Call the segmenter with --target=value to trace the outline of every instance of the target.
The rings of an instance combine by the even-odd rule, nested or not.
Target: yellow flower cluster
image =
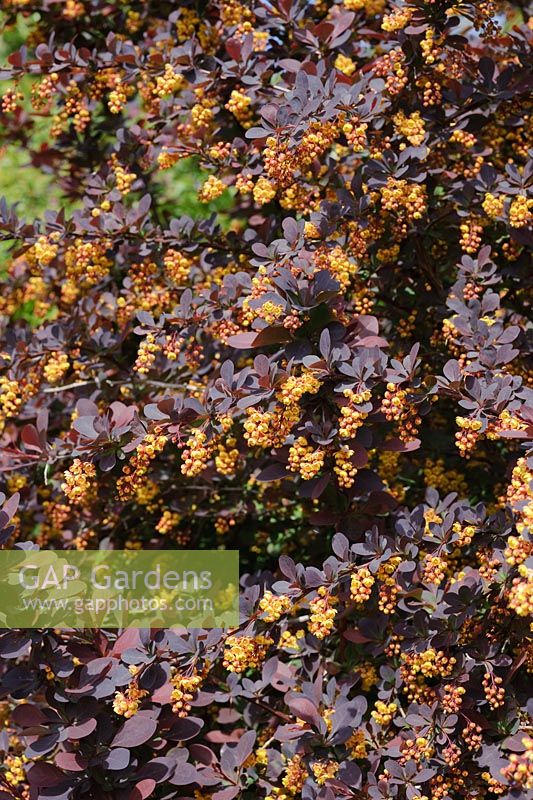
[[[319,449],[314,449],[307,441],[304,437],[298,437],[293,445],[289,449],[288,461],[289,469],[293,472],[298,472],[304,480],[309,480],[315,477],[319,473],[323,466],[324,462],[324,452]]]
[[[85,242],[78,238],[74,244],[68,247],[65,252],[66,275],[68,280],[86,287],[93,286],[108,275],[112,263],[106,256],[107,246],[105,242]]]
[[[166,275],[173,284],[179,285],[185,282],[189,276],[190,270],[193,263],[193,260],[181,252],[174,249],[168,249],[163,258],[163,263]]]
[[[509,755],[509,765],[501,769],[501,772],[505,778],[513,784],[516,784],[526,790],[533,790],[533,738],[526,736],[522,740],[522,744],[525,749],[521,754],[513,753]]]
[[[215,466],[218,473],[227,476],[231,476],[235,474],[239,457],[239,451],[236,446],[237,440],[233,437],[228,437],[225,443],[220,443],[215,457]]]
[[[124,196],[130,193],[132,185],[137,176],[134,172],[128,172],[119,162],[115,153],[111,157],[111,164],[118,191]]]
[[[26,780],[26,775],[24,765],[28,761],[26,757],[22,756],[7,755],[5,761],[6,772],[4,774],[5,779],[9,785],[15,787],[22,783]]]
[[[213,440],[208,442],[206,433],[198,429],[191,434],[187,440],[185,449],[183,449],[181,470],[182,474],[188,477],[193,477],[199,475],[206,467],[208,461],[212,454],[215,444]]]
[[[479,432],[482,427],[482,421],[458,416],[457,415],[456,422],[460,430],[455,435],[455,442],[461,456],[468,457],[471,451],[475,446],[479,438]]]
[[[252,126],[251,98],[241,91],[234,88],[231,93],[229,101],[226,103],[225,108],[230,111],[245,129],[246,129]]]
[[[128,464],[123,467],[123,475],[117,480],[117,492],[119,497],[123,502],[134,496],[140,486],[143,482],[151,462],[164,448],[167,442],[167,435],[155,433],[149,433],[139,445],[134,455]]]
[[[134,679],[129,685],[125,693],[121,692],[116,692],[114,698],[113,705],[113,709],[115,713],[128,719],[132,717],[138,712],[142,699],[148,695],[148,692],[139,688],[137,683]]]
[[[274,447],[281,447],[289,434],[292,428],[300,418],[300,410],[296,403],[278,408],[271,412],[264,412],[258,409],[246,409],[247,417],[243,424],[244,432],[244,437],[250,447],[258,446],[263,448]]]
[[[394,383],[390,382],[386,384],[386,390],[381,405],[381,409],[388,421],[397,423],[398,429],[398,434],[401,440],[407,442],[413,439],[416,435],[421,419],[416,412],[416,408],[407,400],[407,392]]]
[[[407,27],[412,17],[414,9],[408,6],[403,8],[399,8],[389,14],[384,16],[381,25],[382,29],[387,32],[393,32],[398,30],[402,30]]]
[[[127,93],[124,86],[117,82],[115,88],[110,91],[108,97],[108,106],[111,113],[116,114],[120,113],[120,112],[127,101]]]
[[[341,488],[350,488],[353,486],[357,472],[356,468],[351,461],[355,451],[346,446],[343,446],[333,454],[335,463],[333,470],[336,475],[338,483]]]
[[[173,712],[182,718],[186,717],[189,713],[191,709],[191,703],[199,689],[203,681],[203,677],[196,673],[188,676],[176,671],[172,676],[171,681],[173,688],[171,695],[172,707]]]
[[[292,600],[286,595],[274,595],[271,591],[267,590],[264,594],[259,603],[259,608],[263,615],[264,622],[275,622],[281,618],[281,616],[289,612],[292,607]]]
[[[186,79],[180,74],[175,72],[173,67],[170,63],[166,63],[164,69],[164,74],[157,77],[153,91],[157,97],[162,98],[179,91],[186,85]]]
[[[318,269],[327,269],[339,283],[343,291],[349,286],[352,280],[357,273],[358,269],[356,264],[342,247],[338,245],[332,248],[320,248],[315,255],[315,263]]]
[[[210,202],[222,195],[226,188],[225,184],[220,179],[213,175],[210,175],[199,189],[198,194],[199,200],[204,203]]]
[[[481,206],[489,218],[493,219],[504,216],[503,215],[506,196],[496,196],[491,193],[486,193]]]
[[[257,317],[265,320],[268,324],[272,324],[283,315],[284,311],[283,305],[274,303],[268,299],[265,303],[256,310]]]
[[[507,542],[507,547],[504,552],[505,560],[512,566],[518,566],[526,561],[533,553],[533,542],[524,539],[520,537],[513,536],[509,536]]]
[[[163,535],[170,533],[175,528],[178,526],[181,520],[181,515],[168,509],[165,509],[155,527],[157,532]]]
[[[299,640],[303,639],[305,636],[305,631],[302,629],[298,629],[294,634],[287,630],[283,632],[279,640],[278,645],[279,649],[292,650],[298,650],[300,644]]]
[[[324,785],[327,781],[335,778],[339,770],[340,766],[336,761],[330,760],[320,760],[312,764],[311,767],[316,783],[320,786]]]
[[[476,532],[475,526],[471,525],[462,525],[458,522],[455,522],[452,527],[453,532],[459,535],[457,542],[458,547],[464,547],[470,545],[474,536]]]
[[[288,762],[283,776],[281,782],[283,786],[290,794],[294,796],[300,793],[309,774],[302,761],[302,757],[298,754],[295,754]]]
[[[40,235],[28,254],[29,258],[34,258],[37,263],[46,266],[50,264],[58,254],[58,246],[57,242],[61,234],[54,232],[48,236]]]
[[[357,152],[363,151],[367,145],[367,136],[368,124],[354,119],[353,121],[344,123],[342,130],[346,137],[348,144]]]
[[[415,676],[420,674],[425,678],[446,677],[450,676],[455,667],[456,661],[455,657],[447,657],[443,651],[429,648],[425,651],[420,653],[402,653],[402,659],[404,663],[401,668],[401,674],[404,681],[408,682]]]
[[[357,603],[365,603],[370,599],[375,579],[367,567],[360,567],[351,575],[350,586],[350,598]]]
[[[511,227],[520,228],[530,226],[533,220],[533,215],[532,211],[533,207],[533,198],[529,199],[519,194],[512,202],[509,209],[509,223]]]
[[[377,723],[383,727],[388,726],[394,717],[397,710],[397,704],[394,702],[388,703],[378,700],[375,704],[374,709],[371,713],[371,716],[375,719]]]
[[[509,595],[508,602],[509,608],[514,611],[518,616],[529,617],[533,616],[533,569],[529,569],[523,563],[518,567],[519,576],[514,579]]]
[[[351,439],[355,437],[358,429],[363,425],[364,421],[368,416],[368,412],[360,410],[356,406],[364,403],[370,400],[371,394],[368,390],[358,393],[348,389],[343,392],[344,396],[348,399],[349,403],[340,408],[339,431],[339,437]]]
[[[261,176],[254,185],[253,190],[253,196],[256,203],[261,206],[273,200],[276,195],[276,189],[272,182],[266,178]]]
[[[299,376],[289,376],[277,394],[278,398],[283,405],[290,406],[297,404],[304,394],[315,394],[319,391],[321,384],[319,379],[309,371],[305,371]]]
[[[432,584],[439,585],[446,578],[446,569],[447,565],[446,561],[443,557],[435,555],[425,557],[422,576],[423,581]]]
[[[468,254],[473,255],[478,251],[481,245],[483,228],[475,219],[470,219],[460,225],[461,236],[460,239],[460,244],[463,251]]]
[[[426,31],[423,39],[420,44],[420,46],[424,59],[427,64],[433,64],[438,56],[440,51],[435,42],[435,31],[432,27],[428,27]]]
[[[241,673],[248,669],[255,669],[259,667],[266,657],[269,648],[273,642],[271,638],[263,635],[251,636],[239,636],[231,635],[226,640],[223,661],[224,667],[230,672]]]
[[[64,473],[64,481],[61,486],[62,490],[72,503],[82,503],[87,497],[93,487],[92,479],[96,477],[96,467],[90,462],[86,462],[76,458],[68,469]]]
[[[203,97],[200,102],[196,103],[191,110],[191,121],[195,129],[199,129],[210,124],[213,121],[214,115],[212,108],[215,102],[209,98]]]
[[[365,733],[363,730],[357,730],[345,741],[345,746],[349,752],[350,758],[355,759],[363,759],[367,757],[368,749]]]
[[[323,639],[332,631],[337,611],[331,606],[336,602],[335,598],[329,595],[325,587],[319,587],[318,592],[318,596],[310,602],[310,616],[308,626],[309,632],[314,635],[319,639]]]
[[[533,470],[528,467],[526,458],[521,456],[518,460],[513,470],[511,478],[511,482],[507,490],[507,499],[509,503],[514,509],[517,515],[517,519],[516,526],[519,533],[523,533],[527,529],[533,529]]]
[[[463,686],[455,686],[451,684],[445,684],[444,689],[444,694],[442,698],[442,707],[449,713],[456,713],[461,707],[466,690]]]
[[[70,367],[70,362],[67,354],[60,351],[54,351],[47,359],[43,371],[44,378],[49,383],[53,385],[60,383],[64,376],[68,371]]]
[[[341,53],[337,55],[334,64],[335,68],[344,74],[350,77],[356,70],[356,65],[354,61],[350,58],[346,56]]]
[[[422,184],[410,183],[403,179],[398,179],[389,177],[385,186],[380,190],[381,196],[382,208],[396,215],[403,209],[408,221],[421,219],[426,211],[427,203],[427,196],[425,186]]]
[[[157,353],[161,350],[160,346],[156,340],[157,336],[153,333],[148,333],[140,344],[136,360],[133,369],[142,376],[148,374],[155,361]]]
[[[491,708],[495,710],[503,706],[505,702],[505,689],[503,685],[503,677],[486,672],[484,675],[482,684],[485,696]]]
[[[421,117],[419,110],[407,116],[400,110],[393,118],[395,129],[404,136],[414,146],[420,146],[424,140],[426,132],[424,122]]]

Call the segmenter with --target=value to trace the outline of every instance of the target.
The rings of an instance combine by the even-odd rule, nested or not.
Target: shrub
[[[13,0],[3,5],[10,51],[3,73],[2,145],[48,179],[61,208],[27,221],[2,200],[0,230],[5,253],[0,390],[4,495],[2,547],[59,549],[233,547],[242,553],[242,623],[237,631],[6,631],[0,639],[4,767],[0,775],[0,798],[112,799],[262,797],[271,800],[354,798],[429,800],[525,797],[533,787],[533,744],[528,689],[533,660],[529,631],[533,599],[531,540],[533,459],[528,271],[533,204],[528,156],[530,21],[519,3],[256,0],[195,3]]]

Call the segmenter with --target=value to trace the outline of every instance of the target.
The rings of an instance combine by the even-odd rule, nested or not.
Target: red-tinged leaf
[[[332,546],[333,552],[337,555],[339,559],[347,559],[347,556],[350,544],[348,539],[342,532],[337,532],[333,537],[332,542]]]
[[[382,337],[372,335],[370,336],[366,336],[360,339],[356,342],[357,346],[386,348],[390,346],[390,344],[387,340]]]
[[[503,438],[518,439],[531,439],[532,435],[531,430],[527,431],[523,430],[506,430],[502,431],[499,431],[498,436]]]
[[[302,727],[298,725],[289,724],[289,725],[278,726],[274,734],[273,733],[273,738],[281,742],[286,742],[301,738],[302,736]]]
[[[34,762],[27,770],[28,777],[30,785],[40,788],[47,788],[57,786],[65,781],[65,775],[61,770],[54,766],[45,762]]]
[[[117,747],[119,748],[112,748],[104,759],[104,765],[108,770],[115,771],[120,771],[126,768],[130,762],[130,751],[126,748]]]
[[[264,377],[268,376],[270,367],[270,360],[267,356],[263,354],[258,354],[254,359],[254,368],[260,376]]]
[[[84,722],[70,726],[65,729],[65,732],[68,738],[77,740],[84,738],[92,733],[96,729],[97,723],[96,719],[90,718]]]
[[[21,439],[28,450],[34,450],[32,451],[42,452],[42,447],[38,432],[34,425],[28,424],[23,427],[21,434]]]
[[[237,743],[242,735],[242,729],[239,731],[234,730],[229,732],[225,732],[220,730],[214,730],[205,734],[205,740],[213,744]]]
[[[76,772],[85,771],[88,766],[88,761],[85,757],[78,753],[60,752],[55,756],[55,764],[61,769],[72,772]]]
[[[5,658],[14,658],[28,653],[31,640],[27,634],[14,631],[11,631],[0,638],[0,655]],[[12,712],[15,714],[20,706]]]
[[[377,335],[379,332],[379,323],[378,319],[374,316],[370,315],[360,315],[357,320],[357,325],[358,329],[362,334],[369,335]]]
[[[189,746],[190,755],[193,759],[201,764],[208,766],[214,764],[217,759],[213,751],[204,745],[200,744],[193,744]]]
[[[258,333],[252,332],[245,332],[230,336],[227,341],[229,346],[233,347],[236,349],[249,349],[253,347]]]
[[[170,682],[167,682],[154,691],[152,695],[152,702],[157,703],[163,705],[170,703],[171,699],[172,692],[174,688]]]
[[[34,727],[43,724],[49,719],[37,705],[23,703],[15,707],[10,716],[11,720],[14,724],[23,728]]]
[[[285,577],[289,578],[291,581],[295,579],[297,574],[296,570],[296,566],[294,560],[289,556],[282,554],[279,558],[279,566],[280,570]]]
[[[256,740],[256,731],[248,731],[239,738],[235,751],[238,765],[242,765],[251,754]]]
[[[357,629],[347,629],[342,634],[345,639],[354,643],[363,643],[368,642],[372,640],[365,636]]]
[[[7,57],[7,61],[13,66],[17,68],[22,67],[23,61],[20,51],[15,51],[17,52],[12,53]]]
[[[526,748],[523,742],[524,736],[522,732],[510,736],[505,739],[502,744],[504,748],[513,752],[524,752]]]
[[[312,512],[309,517],[309,518],[312,525],[321,526],[326,526],[333,525],[339,519],[339,515],[332,511],[326,510],[322,510],[324,511]]]
[[[111,747],[135,747],[143,744],[152,738],[157,728],[157,720],[144,716],[140,711],[136,715],[127,720],[114,738],[111,743]]]
[[[94,427],[94,418],[85,416],[86,417],[79,417],[73,421],[72,426],[76,431],[86,438],[91,439],[95,438],[97,434]]]
[[[15,514],[18,508],[20,500],[20,495],[17,491],[6,501],[2,507],[2,513],[7,516],[8,521],[9,519],[10,521]]]
[[[407,442],[402,441],[398,438],[392,438],[384,441],[381,445],[381,449],[390,452],[410,452],[416,450],[420,447],[421,443],[419,439],[415,438]]]
[[[256,338],[253,347],[265,346],[290,342],[292,337],[289,331],[282,326],[271,326],[263,330],[256,334]]]
[[[323,475],[312,479],[303,483],[300,490],[300,493],[302,497],[313,499],[318,499],[329,485],[331,478],[331,474],[327,472]]]
[[[263,128],[259,127],[252,127],[246,131],[246,138],[251,139],[260,139],[269,137],[269,132]]]
[[[287,469],[285,465],[280,463],[276,463],[268,466],[257,476],[257,480],[261,482],[267,482],[279,480],[285,477],[288,473]]]
[[[152,795],[157,786],[156,781],[150,778],[145,778],[137,783],[129,796],[129,800],[144,800]]]
[[[216,792],[212,796],[212,800],[231,800],[238,795],[241,791],[241,786],[232,786]]]
[[[310,724],[316,728],[320,728],[321,717],[316,706],[310,699],[301,696],[289,695],[285,699],[287,705],[292,713],[297,717]]]
[[[170,730],[167,734],[167,737],[173,740],[186,741],[197,735],[204,725],[204,723],[200,718],[190,716],[182,719],[177,719]]]
[[[235,61],[239,62],[241,58],[242,44],[239,40],[234,38],[230,38],[225,42],[225,46],[226,50],[230,57]]]
[[[175,772],[168,782],[173,785],[180,786],[185,786],[194,782],[198,782],[199,774],[198,770],[194,766],[193,764],[187,763],[179,763]]]
[[[139,629],[133,628],[128,628],[116,640],[112,649],[110,655],[120,657],[124,651],[131,648],[135,648],[142,645]]]

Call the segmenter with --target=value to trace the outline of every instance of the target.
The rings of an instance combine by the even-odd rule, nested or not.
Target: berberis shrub
[[[528,156],[531,24],[522,3],[364,0],[219,0],[176,3],[159,0],[6,0],[2,5],[6,30],[1,145],[51,185],[48,211],[22,214],[9,196],[0,207],[3,271],[0,407],[2,419],[3,548],[238,548],[241,552],[241,626],[231,630],[78,630],[5,631],[1,638],[1,798],[125,800],[192,798],[468,800],[525,798],[533,788],[533,732],[528,693],[533,669],[531,536],[533,459],[526,443],[533,438],[528,278],[533,172]]]

